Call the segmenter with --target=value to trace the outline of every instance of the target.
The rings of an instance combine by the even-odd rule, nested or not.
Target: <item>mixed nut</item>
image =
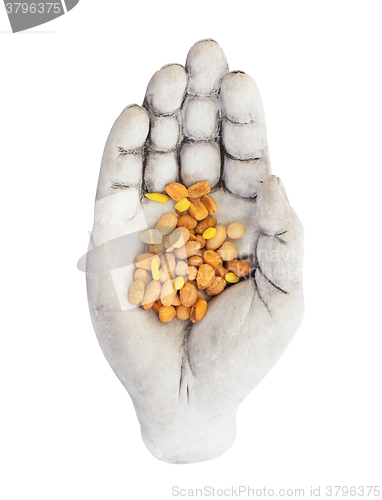
[[[145,195],[151,200],[166,203],[170,197],[176,202],[175,207],[176,214],[170,212],[163,215],[156,224],[155,229],[148,229],[139,235],[140,240],[146,244],[144,252],[135,258],[134,263],[137,269],[134,274],[134,281],[129,288],[128,299],[131,304],[140,305],[146,310],[152,308],[159,316],[160,321],[168,323],[176,316],[181,320],[189,319],[194,323],[201,320],[207,312],[207,303],[201,289],[209,296],[217,295],[223,291],[228,283],[237,283],[240,277],[246,276],[250,271],[249,263],[236,259],[237,251],[235,244],[226,240],[227,236],[234,241],[244,236],[246,230],[243,224],[235,222],[227,226],[217,225],[217,220],[214,216],[217,210],[217,205],[214,199],[209,195],[211,188],[208,181],[201,181],[187,188],[182,184],[175,182],[165,186],[167,196],[161,193],[149,193]]]

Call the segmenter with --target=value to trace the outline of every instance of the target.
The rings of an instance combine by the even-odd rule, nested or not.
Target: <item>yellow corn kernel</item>
[[[159,193],[148,193],[144,195],[149,199],[153,201],[157,201],[163,203],[167,203],[169,199],[169,198],[167,195]]]
[[[230,272],[226,274],[225,278],[227,282],[231,283],[235,283],[239,282],[239,277],[238,277],[232,272]]]
[[[203,233],[203,238],[207,240],[212,238],[216,235],[216,231],[217,232],[215,228],[209,227],[211,228],[206,229]]]
[[[187,198],[183,198],[175,204],[175,208],[180,212],[181,212],[187,211],[191,204],[189,200]]]
[[[189,229],[190,234],[196,235],[194,234],[196,234],[195,229]]]
[[[175,286],[176,290],[179,290],[183,288],[184,284],[184,280],[183,276],[180,276],[175,279]]]
[[[154,259],[153,259],[151,264],[151,268],[153,280],[158,281],[160,277],[158,260]]]

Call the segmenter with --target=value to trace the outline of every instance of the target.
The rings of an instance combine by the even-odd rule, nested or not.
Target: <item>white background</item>
[[[120,0],[81,0],[78,6],[64,17],[25,33],[11,34],[4,8],[0,4],[0,98],[1,232],[2,236],[1,303],[1,497],[7,500],[170,499],[172,485],[184,488],[247,486],[254,488],[307,488],[320,486],[323,498],[326,485],[381,485],[381,207],[381,50],[380,2],[329,1],[143,2]],[[165,63],[184,63],[190,46],[202,38],[215,38],[224,50],[232,70],[244,70],[256,80],[264,101],[273,171],[283,179],[290,201],[305,225],[305,320],[284,356],[238,410],[236,443],[217,460],[189,465],[170,465],[153,458],[141,441],[139,425],[129,397],[106,362],[95,337],[87,307],[84,274],[76,269],[77,260],[85,253],[92,224],[94,199],[103,147],[114,120],[128,103],[142,103],[149,77]]]

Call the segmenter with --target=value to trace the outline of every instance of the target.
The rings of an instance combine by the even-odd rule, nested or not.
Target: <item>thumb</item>
[[[282,183],[276,176],[272,175],[265,179],[258,193],[255,210],[256,215],[261,231],[258,241],[256,251],[257,269],[255,275],[259,293],[266,303],[281,294],[295,294],[302,291],[303,234],[303,225],[290,205]]]

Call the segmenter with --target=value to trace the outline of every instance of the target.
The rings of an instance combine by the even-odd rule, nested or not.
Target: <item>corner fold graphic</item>
[[[79,2],[79,0],[62,0],[53,2],[30,0],[25,0],[21,3],[13,0],[4,0],[4,4],[11,26],[12,32],[15,33],[39,26],[59,17],[75,7]]]

